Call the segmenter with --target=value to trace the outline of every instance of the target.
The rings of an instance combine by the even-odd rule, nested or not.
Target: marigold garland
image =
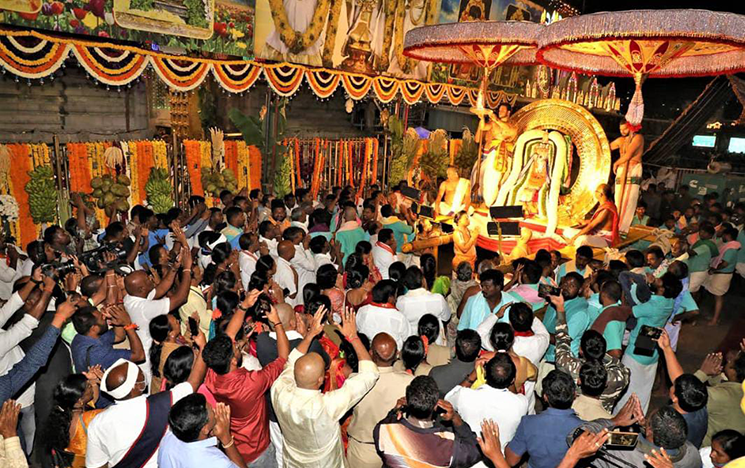
[[[291,28],[288,19],[283,0],[269,0],[274,26],[279,33],[282,41],[290,49],[290,53],[297,54],[305,50],[317,41],[325,25],[329,10],[329,0],[319,0],[314,11],[311,21],[305,31],[301,34]]]
[[[250,185],[250,172],[249,168],[250,164],[249,150],[248,147],[244,141],[237,141],[237,169],[236,178],[239,189],[248,188]]]
[[[192,195],[204,196],[204,192],[201,180],[201,159],[200,142],[195,140],[184,140],[183,142],[184,152],[191,189]]]
[[[348,154],[347,165],[348,175],[348,179],[347,184],[354,187],[354,176],[353,157],[353,153],[356,145],[354,145],[352,141],[349,142],[350,150]]]
[[[83,143],[67,143],[67,154],[69,166],[69,188],[73,192],[91,193],[92,189],[90,185],[91,175],[90,166],[88,162],[86,145]]]
[[[236,175],[238,167],[237,140],[225,140],[224,143],[224,160],[225,168],[232,170]]]
[[[294,153],[296,171],[297,175],[297,182],[298,186],[300,186],[303,180],[301,173],[301,165],[300,152],[298,151],[297,138],[295,138],[296,145],[295,146],[296,149]],[[303,186],[306,184],[302,184]]]
[[[30,179],[28,172],[32,170],[31,163],[31,145],[27,144],[11,144],[6,146],[11,153],[13,162],[10,168],[9,186],[10,192],[17,201],[19,208],[19,217],[17,223],[18,229],[17,236],[21,246],[25,247],[29,243],[38,237],[39,230],[34,223],[30,213],[29,205],[29,197],[25,190],[26,185]]]
[[[164,141],[157,140],[150,142],[153,150],[154,163],[156,167],[163,169],[167,169],[168,166],[167,151],[166,145]]]
[[[377,184],[378,158],[379,145],[379,141],[377,138],[373,138],[372,163],[372,168],[371,181]]]
[[[142,200],[140,193],[141,188],[140,185],[139,162],[139,153],[137,149],[137,145],[135,141],[131,141],[127,143],[128,152],[130,157],[129,164],[131,187],[131,204],[132,206],[140,204]]]
[[[249,155],[249,178],[250,182],[249,189],[252,190],[261,188],[262,164],[262,155],[260,151],[257,147],[252,145],[248,147]]]

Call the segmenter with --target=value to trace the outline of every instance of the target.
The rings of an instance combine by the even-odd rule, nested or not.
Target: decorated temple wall
[[[11,78],[0,79],[0,142],[52,142],[54,133],[60,137],[60,142],[98,140],[106,138],[102,133],[117,139],[141,139],[153,136],[149,124],[147,93],[143,92],[146,83],[135,84],[130,90],[125,89],[118,93],[94,84],[83,71],[75,67],[68,67],[64,75],[42,85],[36,84],[29,86],[24,80],[17,83]]]

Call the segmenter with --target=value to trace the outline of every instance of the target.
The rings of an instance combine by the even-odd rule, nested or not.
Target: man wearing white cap
[[[206,366],[201,356],[201,351],[206,343],[205,336],[201,332],[195,339],[196,349],[194,363],[187,381],[177,385],[169,391],[146,396],[147,385],[144,373],[137,365],[121,358],[106,371],[101,380],[101,390],[109,394],[117,402],[96,416],[88,428],[87,437],[86,466],[90,468],[157,468],[158,447],[168,425],[168,415],[172,405],[184,397],[196,391],[203,381],[206,373]]]

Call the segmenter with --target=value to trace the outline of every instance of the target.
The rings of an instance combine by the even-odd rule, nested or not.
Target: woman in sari
[[[98,398],[100,380],[103,374],[100,366],[90,367],[88,372],[69,375],[58,383],[53,392],[53,406],[45,427],[45,435],[44,439],[48,450],[51,454],[55,465],[59,468],[69,467],[76,468],[84,468],[87,442],[87,429],[94,417],[104,409],[95,409],[94,405]]]

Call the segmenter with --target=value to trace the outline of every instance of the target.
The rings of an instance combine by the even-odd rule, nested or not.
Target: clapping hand
[[[311,322],[309,326],[309,335],[314,337],[322,333],[323,329],[323,320],[327,312],[326,308],[322,304],[318,309],[314,315]]]
[[[17,436],[18,417],[21,409],[21,405],[16,403],[14,400],[6,400],[3,404],[0,410],[0,435],[5,439],[9,439]]]
[[[709,353],[704,360],[700,368],[700,370],[709,376],[714,376],[720,374],[722,371],[722,353]]]
[[[215,420],[215,425],[213,428],[213,434],[220,442],[223,446],[230,445],[232,438],[230,431],[230,407],[223,403],[218,403],[214,409]]]

